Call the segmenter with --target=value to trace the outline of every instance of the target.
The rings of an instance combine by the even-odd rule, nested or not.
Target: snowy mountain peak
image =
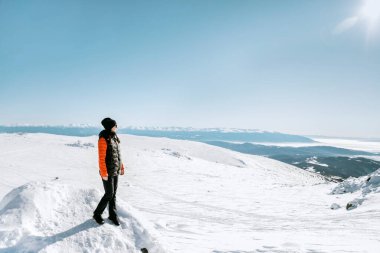
[[[198,131],[205,132],[211,132],[232,133],[273,133],[269,131],[264,131],[256,129],[251,129],[231,128],[221,128],[217,127],[211,128],[205,128],[185,127],[176,127],[172,126],[166,127],[155,126],[157,127],[151,126],[126,126],[125,129],[144,130],[165,131],[174,131],[195,132],[200,132]]]

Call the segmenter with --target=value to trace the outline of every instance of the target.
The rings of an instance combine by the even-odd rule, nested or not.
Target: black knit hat
[[[106,118],[104,118],[101,122],[101,123],[106,130],[110,130],[116,125],[117,125],[116,121],[108,117]]]

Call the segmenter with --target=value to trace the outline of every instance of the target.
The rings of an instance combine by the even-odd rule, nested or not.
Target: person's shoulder
[[[100,138],[102,138],[107,139],[109,135],[109,134],[106,130],[102,130],[98,135],[100,140]]]

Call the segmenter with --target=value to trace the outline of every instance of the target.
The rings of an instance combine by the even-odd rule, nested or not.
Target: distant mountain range
[[[368,157],[373,156],[377,156],[380,154],[327,146],[294,147],[284,147],[263,145],[248,143],[240,143],[242,144],[219,141],[209,141],[205,143],[244,153],[264,156],[290,164],[294,165],[300,168],[311,171],[316,172],[329,177],[347,178],[351,176],[356,177],[366,175],[380,168],[380,162],[359,156],[364,156]]]
[[[275,146],[274,143],[317,143],[310,138],[304,136],[264,131],[253,129],[217,128],[149,127],[127,127],[118,129],[118,133],[145,136],[198,141],[244,153],[264,156],[294,165],[300,168],[311,171],[316,172],[329,177],[347,178],[351,176],[357,177],[365,175],[374,171],[380,167],[380,162],[358,156],[364,156],[369,157],[377,154],[366,152],[328,146],[286,147]],[[0,133],[47,133],[60,135],[79,136],[87,136],[98,135],[102,128],[86,125],[71,125],[65,126],[38,126],[26,125],[0,126]],[[254,144],[256,143],[268,143],[266,145]],[[273,143],[273,146],[268,144]]]
[[[319,156],[323,157],[336,156],[353,156],[358,155],[367,156],[376,155],[376,154],[368,152],[347,149],[329,146],[318,146],[296,147],[289,147],[277,146],[265,145],[250,143],[234,143],[222,141],[207,141],[206,143],[226,148],[244,153],[266,156],[282,155],[287,156]]]
[[[289,142],[310,143],[315,142],[311,139],[300,135],[295,135],[251,129],[221,128],[200,128],[164,127],[128,127],[118,129],[118,133],[123,134],[130,134],[142,136],[161,137],[200,141],[226,141],[249,142]],[[86,136],[97,135],[102,129],[100,128],[86,125],[80,126],[71,125],[67,126],[42,126],[20,125],[16,125],[14,126],[0,126],[0,132],[7,133],[16,133],[20,132],[33,133],[45,133],[75,136]]]

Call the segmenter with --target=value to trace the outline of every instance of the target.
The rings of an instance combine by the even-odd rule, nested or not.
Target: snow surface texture
[[[380,247],[380,193],[372,191],[358,208],[347,211],[343,206],[353,199],[354,194],[361,195],[360,191],[341,194],[330,194],[339,184],[325,181],[322,176],[268,158],[240,153],[198,142],[127,135],[120,135],[122,156],[126,169],[126,175],[120,177],[117,206],[124,225],[117,227],[107,224],[99,227],[90,224],[92,212],[104,191],[98,172],[97,149],[97,136],[77,137],[43,134],[0,134],[0,141],[5,144],[0,146],[0,170],[3,177],[0,183],[0,198],[10,192],[1,203],[0,250],[12,247],[17,250],[42,244],[41,252],[59,252],[66,248],[81,252],[95,252],[118,251],[116,247],[137,249],[146,244],[151,253],[157,247],[156,251],[190,253],[317,252],[377,252]],[[53,199],[59,199],[68,209],[61,208]],[[43,199],[45,187],[49,189],[48,197]],[[74,143],[85,143],[94,145],[66,145]],[[70,204],[72,199],[79,205]],[[28,186],[31,190],[21,190]]]

